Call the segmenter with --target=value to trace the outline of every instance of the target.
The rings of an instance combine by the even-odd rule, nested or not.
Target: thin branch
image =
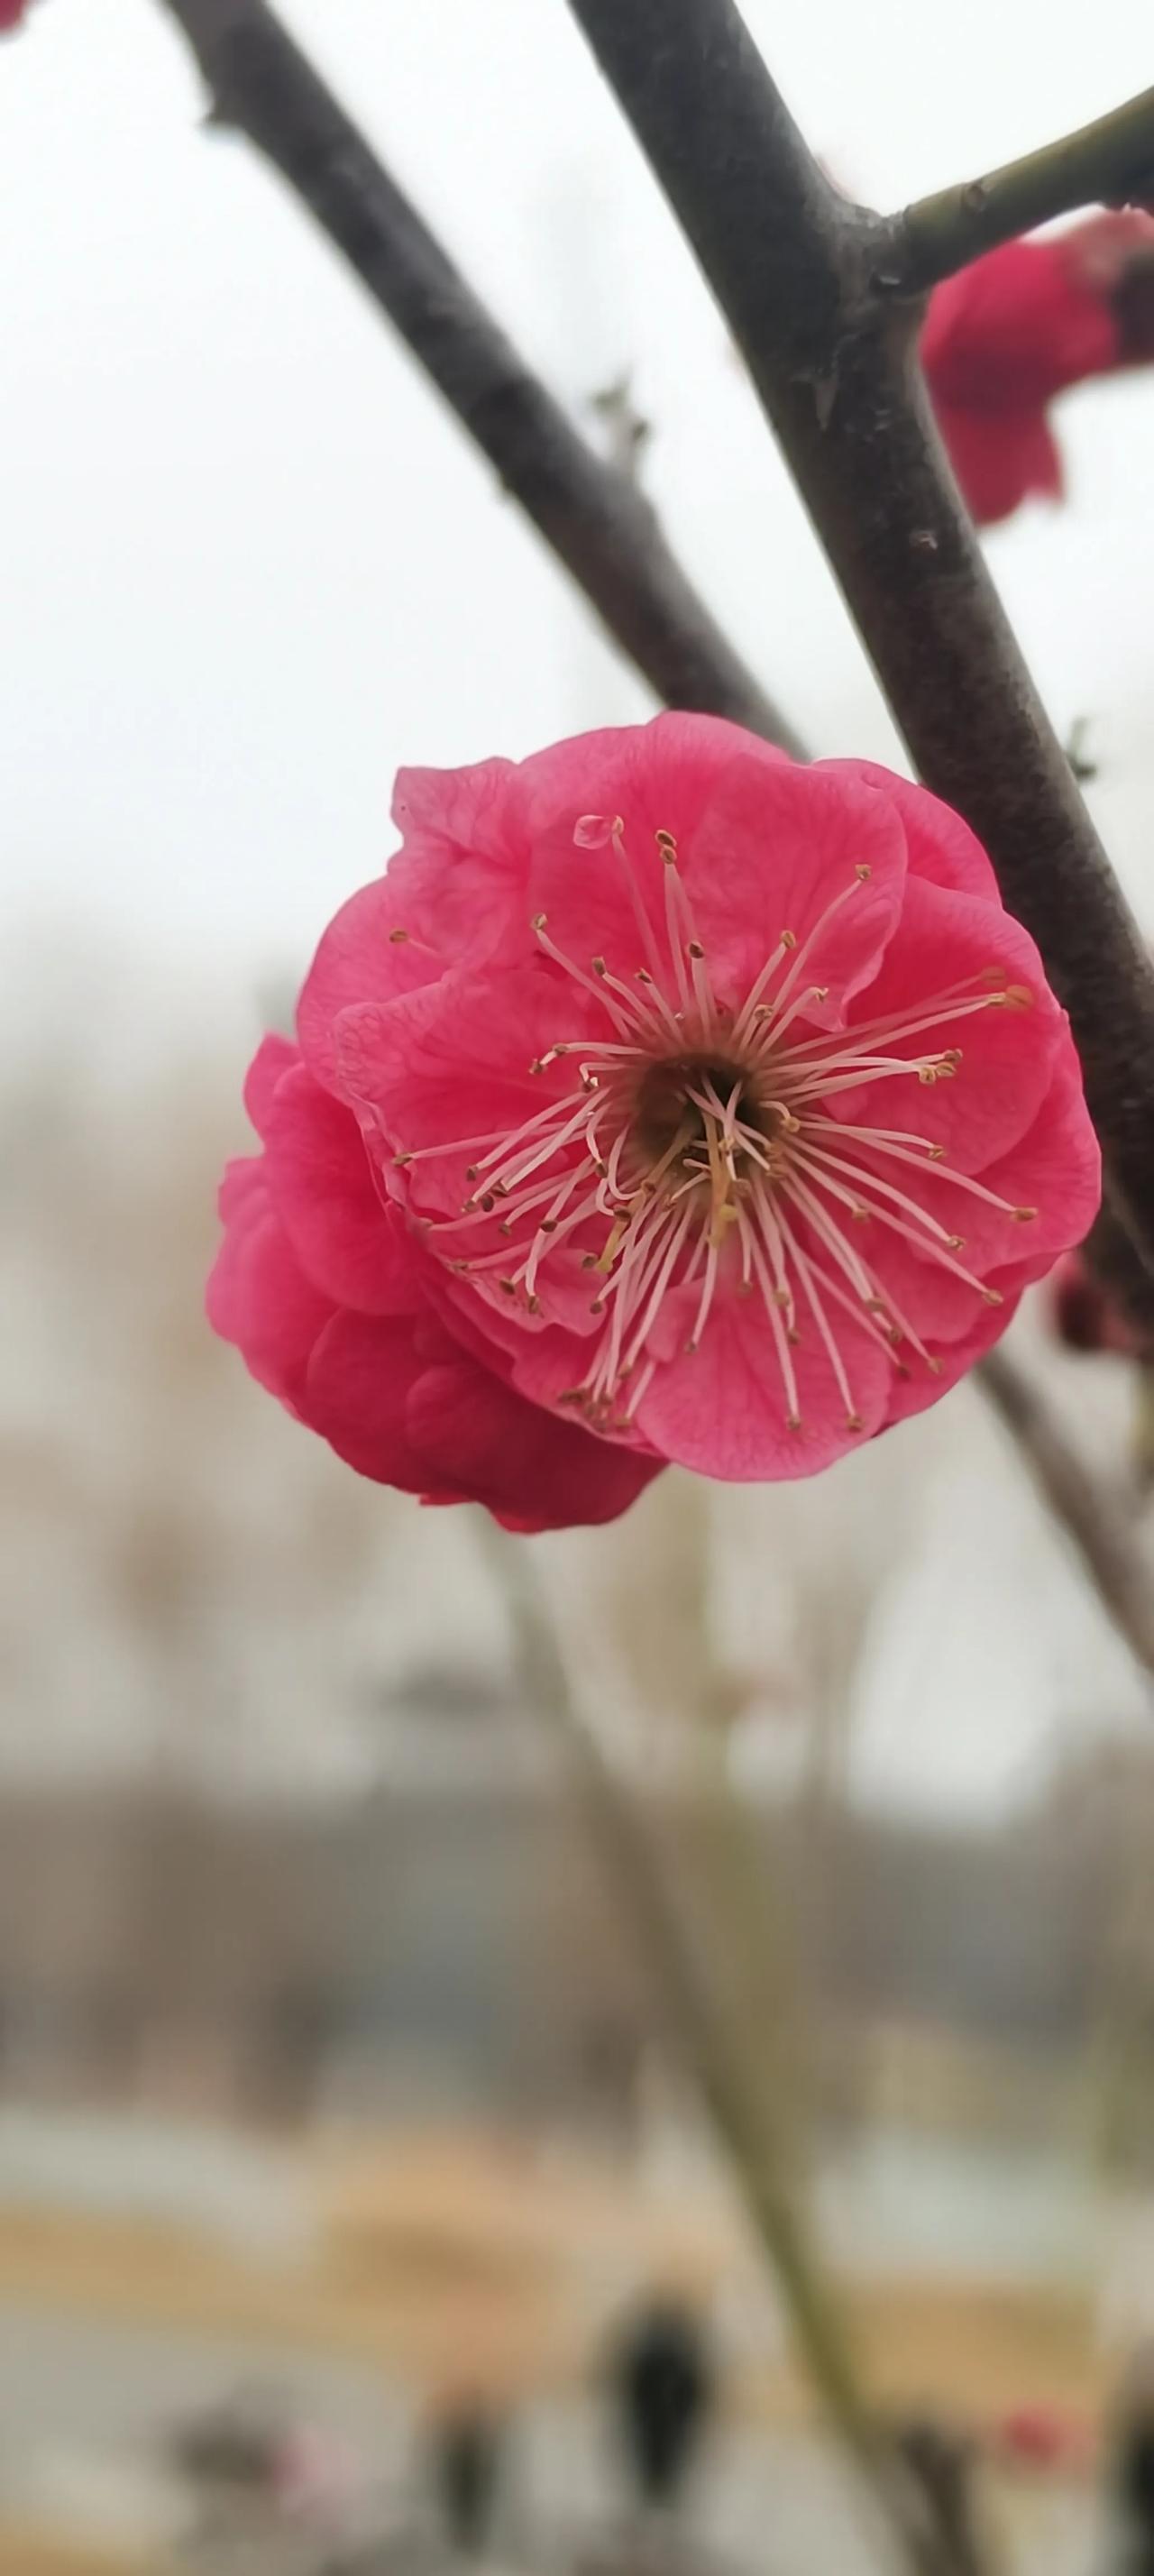
[[[1154,1679],[1154,1588],[1150,1566],[1121,1511],[1068,1441],[1049,1405],[1002,1349],[986,1357],[979,1373],[984,1392],[1011,1434],[1053,1518],[1065,1529],[1102,1604],[1145,1675]]]
[[[1073,1025],[1113,1200],[1154,1274],[1154,972],[1025,666],[949,472],[916,365],[917,305],[887,295],[879,283],[893,254],[893,226],[839,198],[822,177],[731,0],[569,0],[682,224],[750,370],[922,778],[969,821],[991,855],[1007,905],[1032,932]],[[1144,1300],[1154,1318],[1154,1284],[1144,1283]]]
[[[1154,87],[1067,136],[965,184],[939,191],[908,207],[896,220],[901,291],[917,292],[956,272],[986,251],[1065,212],[1091,204],[1149,206],[1154,200]]]
[[[626,654],[666,704],[725,715],[801,757],[798,737],[729,644],[668,547],[651,506],[628,476],[598,457],[508,341],[315,71],[262,0],[162,0],[194,51],[214,103],[211,123],[240,129],[280,172],[361,279]]]
[[[792,2186],[791,2159],[780,2138],[764,2087],[750,2063],[725,1995],[710,1977],[666,1877],[650,1826],[616,1765],[607,1756],[572,1687],[553,1618],[525,1541],[506,1536],[485,1512],[476,1512],[474,1528],[510,1614],[526,1700],[553,1728],[562,1742],[616,1898],[630,1908],[634,1928],[668,2014],[672,2038],[702,2098],[755,2232],[780,2290],[801,2352],[834,2429],[858,2470],[896,2545],[919,2576],[930,2576],[935,2562],[919,2548],[893,2459],[860,2382],[838,2311],[803,2226]]]

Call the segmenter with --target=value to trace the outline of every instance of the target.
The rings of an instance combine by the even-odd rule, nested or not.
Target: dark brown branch
[[[891,225],[840,200],[822,177],[731,0],[569,0],[686,232],[745,358],[922,778],[967,818],[990,853],[1007,905],[1032,931],[1073,1026],[1113,1199],[1154,1273],[1154,972],[1026,669],[947,467],[916,366],[917,306],[886,294],[884,280],[897,284]]]
[[[1072,1540],[1086,1572],[1113,1623],[1146,1675],[1154,1678],[1154,1583],[1145,1554],[1136,1546],[1128,1521],[1099,1480],[1083,1463],[1055,1419],[1051,1408],[1001,1349],[985,1358],[979,1374],[986,1395],[1010,1432],[1051,1514]]]
[[[213,99],[213,123],[241,129],[281,173],[353,268],[617,641],[666,704],[725,715],[800,755],[798,738],[727,641],[670,551],[651,507],[629,478],[599,458],[502,333],[342,109],[262,0],[163,0],[192,46]]]
[[[1097,202],[1116,207],[1154,202],[1154,89],[1149,89],[1122,106],[1069,135],[971,182],[937,192],[906,209],[897,221],[901,283],[905,292],[922,290],[963,267],[985,251],[1063,213]]]

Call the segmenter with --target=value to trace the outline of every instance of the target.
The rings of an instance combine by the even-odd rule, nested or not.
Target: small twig
[[[604,423],[606,432],[606,452],[611,462],[635,485],[639,479],[641,454],[652,436],[652,424],[637,408],[633,399],[631,374],[627,371],[589,395],[589,408]]]
[[[1141,1298],[1154,1318],[1154,972],[1027,670],[951,479],[916,366],[917,303],[885,291],[903,280],[895,226],[839,198],[815,163],[732,0],[568,0],[701,263],[774,428],[922,778],[967,819],[990,854],[1007,906],[1031,930],[1074,1029],[1112,1201],[1139,1245],[1149,1274]]]
[[[1154,87],[1067,136],[975,180],[937,192],[910,206],[894,222],[902,291],[921,291],[970,263],[982,253],[1065,212],[1091,204],[1150,206],[1154,199]]]
[[[883,2435],[861,2386],[836,2307],[807,2238],[793,2194],[788,2158],[721,1991],[717,1990],[689,1936],[642,1811],[584,1715],[572,1686],[551,1613],[525,1542],[504,1535],[485,1513],[475,1514],[475,1530],[511,1616],[525,1696],[562,1741],[617,1900],[631,1908],[633,1923],[670,2019],[672,2037],[702,2097],[786,2306],[798,2345],[828,2415],[900,2551],[922,2576],[929,2574],[912,2541],[904,2501]]]
[[[985,1358],[979,1373],[984,1392],[1010,1432],[1054,1519],[1064,1528],[1112,1622],[1147,1678],[1154,1678],[1154,1586],[1149,1565],[1117,1505],[1075,1451],[1045,1400],[1001,1349]]]
[[[723,714],[800,756],[799,739],[722,633],[665,542],[652,508],[628,476],[598,457],[505,337],[371,149],[263,0],[162,0],[191,44],[213,99],[213,124],[240,129],[280,172],[354,269],[616,640],[667,705]]]

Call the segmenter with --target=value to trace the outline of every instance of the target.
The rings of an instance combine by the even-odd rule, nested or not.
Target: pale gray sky
[[[0,687],[7,977],[90,934],[154,962],[149,1029],[128,1010],[125,1039],[148,1045],[190,970],[201,1006],[232,1028],[257,976],[305,953],[338,900],[382,863],[391,775],[401,760],[452,764],[644,712],[647,704],[341,264],[242,143],[199,129],[199,84],[156,0],[37,0],[24,34],[0,47],[0,369],[3,378]],[[572,401],[628,364],[655,429],[648,476],[671,533],[747,653],[821,750],[898,756],[885,712],[713,308],[560,0],[285,0],[284,13],[530,355]],[[816,148],[845,183],[887,205],[1034,145],[1144,86],[1150,78],[1149,0],[1105,0],[1089,21],[1080,0],[834,0],[786,9],[748,0],[748,14]],[[1151,795],[1154,373],[1081,392],[1061,408],[1072,506],[1028,511],[990,542],[991,560],[1060,726],[1088,714],[1103,770],[1095,810],[1136,903],[1154,924]],[[942,1455],[939,1431],[914,1427],[902,1452],[930,1496],[954,1493],[951,1548],[920,1570],[896,1635],[874,1652],[866,1733],[877,1777],[979,1804],[1029,1762],[1083,1673],[1071,1646],[1063,1681],[1025,1593],[1051,1560],[991,1551],[985,1433]],[[938,1749],[916,1731],[928,1655],[950,1665]],[[1083,1621],[1087,1691],[1125,1700],[1129,1687]]]

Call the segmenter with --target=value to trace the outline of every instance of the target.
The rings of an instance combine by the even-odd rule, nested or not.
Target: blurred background
[[[692,2424],[720,2403],[680,2542],[728,2565],[846,2574],[883,2564],[817,2419],[788,2325],[669,2030],[668,2003],[515,1646],[474,1522],[362,1485],[253,1387],[201,1315],[221,1162],[246,1142],[239,1081],[261,1026],[281,1021],[325,919],[385,859],[397,763],[457,764],[649,712],[646,699],[323,240],[242,142],[209,130],[188,53],[155,0],[40,0],[0,56],[2,948],[0,1002],[0,2570],[316,2568],[386,2527],[401,2554],[476,2541],[517,2567],[603,2562],[646,2483],[620,2335],[647,2312]],[[1120,2374],[1154,2323],[1154,1731],[1143,1681],[977,1390],[965,1385],[929,1415],[801,1489],[708,1489],[668,1475],[615,1529],[532,1545],[601,1739],[688,1894],[754,2052],[768,2065],[799,2204],[808,2210],[878,2405],[968,2428],[992,2463],[989,2546],[1008,2568],[1088,2571],[1103,2545],[1094,2475]],[[615,386],[648,425],[642,471],[675,543],[743,651],[817,749],[901,761],[895,735],[720,324],[559,0],[284,0],[283,16],[590,437],[613,437]],[[784,11],[750,0],[746,12],[815,148],[843,183],[885,207],[1031,147],[1136,92],[1151,75],[1145,6],[972,0],[961,25],[913,0]],[[1081,727],[1093,810],[1140,917],[1154,921],[1150,374],[1084,388],[1060,411],[1070,504],[1021,512],[988,553],[1060,731]],[[1012,1329],[1018,1355],[1128,1507],[1134,1390],[1127,1362],[1059,1353],[1041,1299]],[[714,1905],[718,1789],[751,1902]]]

